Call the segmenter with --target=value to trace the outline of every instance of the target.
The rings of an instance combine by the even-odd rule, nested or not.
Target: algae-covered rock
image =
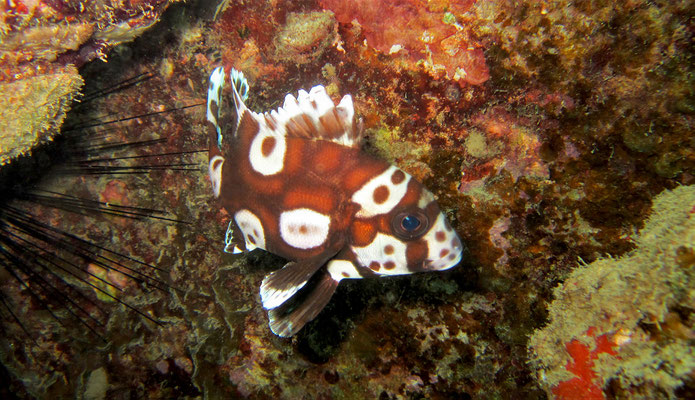
[[[604,258],[577,269],[554,292],[555,299],[549,309],[550,324],[532,334],[529,346],[538,370],[540,383],[555,398],[605,397],[604,390],[610,381],[611,391],[628,396],[669,398],[677,396],[676,389],[692,378],[695,367],[695,351],[691,345],[695,337],[693,312],[695,305],[695,185],[664,192],[654,199],[652,213],[636,240],[637,249],[620,258]]]
[[[336,40],[337,24],[333,13],[329,11],[317,11],[306,13],[289,13],[285,24],[275,37],[273,41],[275,46],[275,59],[282,61],[290,61],[299,64],[305,64],[320,57],[326,48]]]
[[[70,65],[49,74],[39,75],[25,79],[11,82],[0,82],[0,116],[0,165],[4,164],[16,157],[26,153],[36,145],[50,140],[57,134],[74,97],[82,85],[83,81],[76,68]]]

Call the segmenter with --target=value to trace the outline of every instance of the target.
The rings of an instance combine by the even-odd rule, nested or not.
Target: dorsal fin
[[[248,82],[242,72],[235,69],[230,70],[230,78],[232,89],[232,94],[236,110],[237,120],[237,128],[239,125],[244,111],[248,110],[244,103],[248,99],[249,91],[249,87]]]
[[[238,95],[239,95],[242,102],[248,100],[249,89],[249,85],[247,80],[242,72],[235,69],[230,70],[230,79],[232,83],[232,86]]]
[[[228,121],[223,117],[222,102],[221,94],[225,83],[225,71],[223,67],[217,67],[211,74],[209,79],[210,83],[208,91],[207,104],[207,120],[211,122],[214,126],[216,134],[215,141],[218,149],[222,149],[223,135],[223,128]],[[238,127],[243,111],[247,110],[244,101],[248,99],[249,87],[248,83],[243,73],[233,68],[230,73],[230,78],[234,102],[236,111],[236,127]],[[213,155],[219,155],[219,151],[213,148],[211,140],[211,149],[215,154]],[[233,129],[235,137],[237,133],[237,129]]]
[[[318,140],[326,140],[350,147],[358,147],[361,137],[361,125],[355,121],[354,110],[351,95],[345,95],[337,106],[336,106],[328,95],[324,87],[319,85],[312,88],[308,93],[303,90],[299,90],[297,98],[289,94],[285,98],[283,106],[276,111],[272,111],[263,115],[270,124],[284,127],[285,134],[289,137],[297,137]]]
[[[222,137],[220,124],[221,108],[221,94],[224,84],[224,68],[218,66],[211,74],[209,80],[209,85],[207,101],[207,120],[213,124],[215,129],[215,136],[210,139],[210,159],[215,155],[219,155],[219,149],[221,146]],[[217,148],[212,144],[217,143]]]
[[[234,131],[235,137],[247,134],[254,135],[260,130],[272,135],[303,138],[313,140],[326,140],[350,147],[359,147],[362,132],[361,121],[356,120],[351,95],[344,96],[338,105],[334,104],[323,86],[315,86],[308,92],[300,90],[296,98],[289,94],[285,97],[283,106],[270,112],[256,113],[248,109],[244,103],[248,96],[249,86],[242,72],[232,69],[230,73],[232,92],[237,118],[237,127]],[[218,134],[218,143],[222,148],[222,136],[220,126],[219,93],[224,82],[224,69],[218,68],[213,72],[208,99],[208,119],[214,124]],[[245,120],[249,117],[256,121],[258,126],[250,120]]]

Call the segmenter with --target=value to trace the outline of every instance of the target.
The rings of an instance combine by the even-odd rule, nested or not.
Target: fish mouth
[[[434,266],[434,261],[432,260],[426,260],[424,261],[423,261],[421,266],[421,270],[426,272],[431,271],[436,271],[436,269]]]
[[[436,271],[442,271],[450,269],[458,265],[461,260],[462,256],[462,252],[458,251],[456,255],[453,259],[439,259],[433,260],[427,259],[422,262],[421,266],[421,270],[425,272]]]

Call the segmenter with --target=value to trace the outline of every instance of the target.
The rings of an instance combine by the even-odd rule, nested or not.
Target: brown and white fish
[[[308,92],[300,90],[296,98],[288,94],[281,109],[256,114],[243,104],[248,92],[248,85],[242,73],[232,69],[230,76],[232,96],[236,111],[236,121],[226,124],[221,121],[221,95],[225,80],[224,68],[216,68],[211,75],[207,106],[207,118],[215,127],[210,136],[209,172],[214,194],[232,217],[226,235],[226,251],[236,253],[260,248],[290,260],[285,266],[265,277],[259,290],[263,307],[269,310],[270,329],[277,335],[287,337],[295,334],[324,308],[341,280],[378,276],[397,275],[450,269],[460,261],[463,246],[429,191],[404,171],[360,150],[361,129],[355,118],[351,96],[347,95],[336,106],[322,86],[315,86]]]

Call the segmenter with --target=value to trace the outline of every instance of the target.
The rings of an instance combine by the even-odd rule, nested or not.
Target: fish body
[[[321,85],[307,91],[300,90],[297,97],[288,94],[282,107],[266,113],[254,113],[243,104],[249,87],[240,71],[232,70],[230,76],[236,123],[223,120],[221,109],[225,73],[223,68],[217,68],[210,76],[207,119],[216,127],[210,134],[209,171],[214,194],[232,217],[225,238],[225,252],[240,253],[260,248],[290,260],[283,268],[266,276],[260,290],[263,307],[269,310],[270,329],[279,336],[292,336],[324,308],[342,279],[395,275],[449,269],[460,261],[463,246],[429,191],[404,171],[360,150],[361,126],[356,120],[351,97],[347,94],[336,106]]]

